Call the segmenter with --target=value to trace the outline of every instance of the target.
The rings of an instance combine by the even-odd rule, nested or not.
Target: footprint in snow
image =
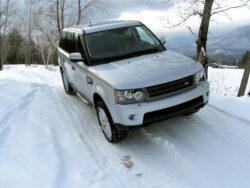
[[[131,156],[127,155],[123,156],[121,160],[123,161],[123,164],[126,168],[131,169],[134,167],[134,163],[131,159]]]
[[[143,177],[143,173],[140,173],[135,176],[138,178],[142,178]]]

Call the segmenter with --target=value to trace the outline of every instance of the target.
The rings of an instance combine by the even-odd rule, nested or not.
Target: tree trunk
[[[64,18],[65,14],[64,16],[65,6],[65,0],[62,0],[61,5],[61,28],[60,35],[62,31],[62,29],[64,29]]]
[[[77,25],[79,25],[81,20],[81,12],[82,14],[81,7],[81,0],[78,0],[78,14]]]
[[[48,69],[50,58],[51,52],[51,48],[49,47],[47,55],[46,65],[45,68]]]
[[[60,5],[58,4],[60,3],[59,0],[57,0],[56,3],[56,16],[57,28],[60,35],[61,33],[60,19],[59,8]]]
[[[9,12],[10,0],[7,0],[6,5],[6,14],[4,24],[4,29],[3,33],[5,34],[6,32],[8,20],[9,16],[8,18],[9,14]]]
[[[206,48],[208,32],[210,20],[212,8],[214,1],[215,0],[205,0],[204,9],[202,16],[201,24],[200,25],[198,37],[197,41],[197,45],[196,56],[197,60],[199,60],[200,54],[203,47],[205,52],[206,52]],[[203,65],[206,72],[207,72],[207,59],[206,62],[201,62]]]
[[[7,48],[8,42],[6,38],[6,33],[8,22],[9,14],[10,4],[10,0],[7,0],[6,3],[6,8],[5,6],[6,12],[5,17],[3,25],[3,30],[2,37],[3,35],[0,47],[0,69],[1,71],[3,66],[6,62],[7,54],[8,54],[8,50],[6,50]]]
[[[238,97],[244,96],[248,82],[250,71],[250,61],[249,61],[247,62],[246,63],[245,70],[243,75],[240,87],[238,94]]]
[[[32,18],[32,7],[30,7],[29,12],[29,16],[28,31],[28,54],[27,61],[27,65],[30,66],[31,62],[31,48],[32,50],[31,46],[31,42],[32,38],[31,33],[32,35],[31,31],[32,32],[31,26],[32,22],[31,24]]]

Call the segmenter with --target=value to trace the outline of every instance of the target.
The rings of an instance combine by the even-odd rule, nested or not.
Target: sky
[[[172,21],[178,20],[178,18],[174,12],[176,6],[175,1],[167,0],[108,0],[108,5],[105,10],[94,16],[94,20],[114,20],[116,19],[125,20],[129,19],[142,21],[146,25],[155,32],[161,33],[162,32],[166,32],[170,35],[177,35],[187,31],[189,32],[186,26],[190,26],[194,31],[197,30],[200,22],[199,18],[194,18],[188,21],[186,25],[175,28],[171,28],[167,27],[166,21],[168,18]],[[227,12],[228,16],[214,16],[210,26],[210,29],[212,32],[219,33],[226,30],[231,30],[237,27],[246,25],[250,25],[250,8],[242,8],[240,9],[234,9]],[[241,0],[236,0],[232,1],[228,0],[228,5],[232,6],[237,4]]]

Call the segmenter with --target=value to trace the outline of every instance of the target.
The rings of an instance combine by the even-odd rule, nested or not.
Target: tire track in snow
[[[154,149],[150,151],[150,152],[161,153],[166,153],[162,151],[162,147],[158,145],[158,143],[149,138],[144,131],[137,130],[137,135],[133,138],[128,138],[121,143],[113,144],[108,143],[104,137],[103,134],[99,128],[95,113],[88,107],[86,108],[83,106],[83,112],[87,110],[88,116],[84,114],[79,113],[79,103],[75,104],[76,114],[78,111],[78,116],[81,117],[86,116],[84,117],[88,122],[88,126],[82,127],[83,131],[79,131],[86,134],[82,134],[83,142],[88,142],[87,144],[91,149],[95,156],[103,156],[105,159],[102,161],[110,166],[120,165],[121,170],[114,169],[109,167],[111,172],[113,172],[119,180],[118,183],[122,181],[124,187],[131,187],[131,184],[134,184],[134,187],[142,186],[142,181],[135,176],[140,173],[144,173],[143,169],[140,168],[140,159],[144,160],[147,154],[138,156],[132,151],[141,151],[143,147]],[[121,158],[125,155],[129,154],[133,160],[136,158],[135,165],[132,169],[128,170],[122,163]],[[165,180],[168,180],[167,184],[174,185],[179,185],[180,187],[184,187],[184,185],[176,180],[166,175],[160,174],[163,175]],[[162,164],[166,163],[169,156],[161,155],[160,160],[161,161],[157,160],[159,165],[162,166]],[[175,150],[173,146],[171,153],[168,149],[168,154],[174,159],[179,155],[172,151]],[[162,181],[155,184],[157,185],[150,185],[149,187],[153,186],[161,187],[166,184]],[[143,178],[144,183],[143,186],[148,188],[147,180]],[[97,132],[98,128],[98,135],[90,136]],[[130,183],[127,182],[128,177],[130,177]],[[85,104],[80,102],[81,106]],[[93,152],[93,146],[96,149]],[[154,169],[154,164],[151,168]],[[149,150],[143,150],[149,152]],[[152,174],[146,174],[149,176]],[[158,174],[157,170],[155,173]],[[151,160],[150,158],[148,162]],[[120,185],[121,188],[121,184],[117,184]]]
[[[70,132],[74,130],[74,134],[71,136],[77,135],[83,144],[83,148],[86,148],[91,158],[101,171],[101,173],[95,170],[95,176],[87,181],[92,182],[98,181],[103,178],[103,175],[109,174],[110,170],[103,162],[103,158],[97,157],[103,155],[103,152],[95,148],[95,145],[90,138],[86,130],[82,128],[82,125],[90,125],[91,127],[91,122],[88,121],[88,118],[84,118],[82,113],[79,119],[78,113],[79,115],[79,106],[84,106],[84,104],[77,98],[73,96],[68,96],[57,89],[53,88],[50,92],[50,97],[51,103],[55,103],[60,112],[63,117],[68,117],[67,121],[72,122],[72,127],[68,127]],[[58,135],[58,131],[52,130],[55,140],[53,140],[55,146],[56,154],[57,152],[59,162],[57,171],[53,185],[53,187],[64,187],[63,180],[66,175],[67,167],[61,147],[61,145],[57,135]],[[114,183],[119,187],[126,187],[121,185],[121,181],[117,181],[117,175],[115,179],[111,176],[107,178],[112,178]],[[73,99],[73,101],[77,100],[78,102],[77,107],[71,104]],[[51,129],[55,129],[52,126]],[[92,132],[90,135],[94,133]],[[106,140],[103,141],[106,142]]]
[[[208,104],[208,106],[226,115],[231,117],[232,118],[238,119],[238,120],[247,125],[250,126],[250,120],[248,120],[244,118],[238,116],[234,114],[221,109],[211,104]]]
[[[87,147],[90,154],[97,163],[100,168],[103,172],[107,172],[109,175],[113,180],[117,186],[118,187],[130,187],[128,186],[124,186],[129,183],[127,183],[122,176],[117,170],[116,168],[112,168],[112,166],[118,165],[113,162],[118,160],[114,158],[112,154],[114,154],[113,153],[109,151],[107,147],[103,148],[101,148],[100,143],[103,141],[105,145],[111,143],[106,143],[104,142],[108,142],[104,139],[100,142],[97,134],[93,136],[93,131],[92,127],[96,127],[93,123],[87,120],[88,124],[87,123],[88,129],[86,126],[82,126],[74,125],[75,126],[75,130],[84,144],[85,147]],[[96,131],[100,131],[101,133],[101,129],[98,127]],[[115,178],[113,178],[112,174],[115,174]],[[102,137],[103,139],[103,135],[98,135]],[[78,115],[82,116],[82,113]],[[82,131],[77,131],[80,130]]]
[[[63,151],[58,134],[59,134],[55,126],[50,126],[49,123],[47,127],[48,127],[51,133],[51,141],[53,145],[54,151],[56,155],[57,161],[56,166],[56,170],[54,178],[52,183],[52,187],[57,188],[61,188],[65,187],[64,182],[67,176],[67,170],[66,166],[67,166],[64,156]],[[43,110],[41,114],[45,114],[48,113],[47,109],[50,105],[54,106],[49,110],[53,110],[54,107],[57,108],[60,103],[60,100],[58,101],[54,94],[57,89],[57,88],[50,86],[46,85],[34,84],[32,85],[40,87],[42,86],[42,88],[46,87],[46,90],[41,89],[39,95],[40,93],[40,98],[44,98],[44,105],[42,105],[46,108],[40,108],[40,110]],[[47,96],[51,96],[48,99]]]
[[[168,187],[172,185],[175,187],[188,187],[185,182],[189,181],[186,173],[188,173],[187,169],[192,169],[192,167],[185,157],[180,149],[179,145],[177,145],[176,140],[168,133],[167,129],[172,127],[168,125],[173,121],[173,119],[172,120],[162,121],[164,122],[157,123],[149,127],[144,128],[140,131],[143,136],[141,139],[145,139],[142,143],[142,145],[138,145],[136,151],[141,151],[140,155],[143,160],[143,164],[148,164],[145,166],[151,166],[151,171],[155,171],[163,175],[162,179],[171,184]],[[143,154],[146,149],[142,150],[143,147],[146,147],[143,144],[147,145],[150,149],[150,153],[154,153],[154,161],[156,162],[150,165],[150,157],[148,160],[146,153],[144,156]],[[164,182],[155,187],[165,187]],[[197,178],[204,179],[202,180],[207,181],[202,177],[198,177],[201,175],[197,174]],[[176,177],[182,176],[186,178],[180,179],[175,178]],[[129,143],[133,147],[134,143]],[[176,118],[174,121],[179,121]],[[130,142],[128,139],[126,142]],[[138,157],[139,152],[136,156]],[[174,169],[178,168],[178,170]],[[135,148],[132,149],[135,150]]]
[[[13,123],[23,114],[25,113],[33,99],[34,98],[37,91],[37,89],[34,89],[28,93],[18,101],[16,105],[8,110],[1,118],[0,116],[0,151],[9,137],[11,133]]]
[[[58,188],[62,188],[64,187],[63,183],[63,179],[64,181],[66,175],[65,172],[65,161],[63,157],[63,153],[60,146],[59,140],[56,133],[53,129],[51,129],[52,137],[53,137],[52,142],[53,140],[54,149],[55,151],[59,162],[57,164],[57,170],[54,181],[53,182],[53,186],[51,187]]]
[[[117,153],[115,153],[109,149],[116,146],[107,142],[102,133],[97,121],[93,122],[93,119],[96,119],[95,115],[91,108],[81,102],[77,97],[71,100],[71,104],[73,101],[72,110],[77,114],[78,120],[77,118],[78,123],[74,124],[75,130],[79,137],[87,148],[91,155],[97,163],[100,168],[104,172],[108,174],[113,180],[118,187],[130,187],[132,182],[128,183],[126,178],[123,173],[115,167],[118,165],[120,165],[120,159]],[[86,109],[88,115],[85,115]],[[121,167],[122,171],[123,169],[122,165]],[[113,175],[113,174],[115,174],[115,179]]]

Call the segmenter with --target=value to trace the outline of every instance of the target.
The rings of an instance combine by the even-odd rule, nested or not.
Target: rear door
[[[74,84],[73,81],[73,73],[74,73],[72,68],[72,64],[69,59],[69,54],[73,52],[71,51],[74,51],[72,43],[73,43],[73,38],[74,34],[70,32],[66,31],[63,32],[61,37],[59,47],[60,45],[59,52],[59,62],[63,67],[66,72],[67,77],[69,82]]]

